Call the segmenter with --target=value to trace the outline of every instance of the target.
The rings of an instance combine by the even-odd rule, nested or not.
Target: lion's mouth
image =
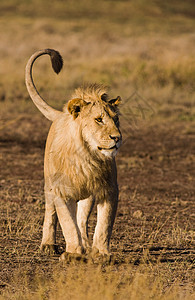
[[[101,151],[102,150],[111,150],[116,149],[117,151],[118,147],[115,145],[109,148],[105,148],[97,146],[99,147],[97,148]]]

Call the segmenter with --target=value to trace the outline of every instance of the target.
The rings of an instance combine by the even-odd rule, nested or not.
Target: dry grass
[[[193,299],[193,265],[194,261],[193,200],[194,190],[192,165],[194,161],[193,140],[195,116],[195,68],[194,47],[195,43],[194,26],[193,1],[174,1],[167,3],[160,1],[88,1],[74,1],[2,0],[0,4],[0,32],[1,36],[0,51],[0,141],[2,148],[0,156],[2,171],[0,178],[1,242],[0,249],[2,266],[0,275],[1,299],[144,299]],[[43,181],[43,148],[50,123],[43,119],[29,99],[24,82],[24,72],[26,61],[33,52],[42,48],[54,48],[60,51],[64,59],[64,69],[59,76],[53,74],[47,57],[37,61],[34,73],[35,81],[42,96],[57,108],[61,108],[64,102],[68,100],[74,88],[86,81],[99,82],[112,86],[112,96],[121,95],[123,99],[121,122],[124,135],[125,145],[118,158],[120,193],[120,202],[118,216],[113,234],[112,249],[115,256],[115,263],[110,265],[75,262],[65,265],[59,263],[58,256],[48,257],[39,253],[44,210]],[[61,252],[64,248],[64,240],[58,228],[58,238]],[[94,229],[95,213],[90,222],[90,230]]]
[[[140,299],[179,300],[188,300],[192,299],[193,295],[187,291],[185,291],[175,282],[171,287],[163,288],[163,281],[165,280],[158,275],[159,270],[152,272],[144,267],[140,268],[136,271],[130,266],[126,268],[106,267],[82,266],[75,265],[64,269],[58,267],[53,273],[50,280],[46,279],[44,275],[35,276],[32,282],[26,275],[21,275],[19,271],[15,276],[20,278],[20,288],[12,286],[12,289],[15,289],[15,294],[5,293],[3,297],[0,296],[0,299],[73,299],[77,300],[88,299],[86,300],[95,299],[99,300],[104,299],[110,300],[115,299]]]

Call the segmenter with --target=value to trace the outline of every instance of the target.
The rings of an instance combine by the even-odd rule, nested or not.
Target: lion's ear
[[[68,103],[68,110],[70,113],[71,114],[72,114],[74,119],[76,119],[80,112],[83,106],[87,105],[87,103],[83,100],[79,98],[75,98],[71,100]]]
[[[122,101],[121,97],[119,95],[118,97],[109,101],[109,105],[110,104],[114,106],[118,106]]]
[[[104,100],[102,101],[107,102],[108,96],[106,93],[103,93],[101,96],[101,100]]]

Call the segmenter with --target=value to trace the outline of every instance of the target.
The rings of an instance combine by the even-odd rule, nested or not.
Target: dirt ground
[[[174,273],[175,280],[181,279],[183,283],[187,282],[193,284],[194,249],[193,238],[193,230],[195,213],[194,206],[195,187],[194,180],[194,160],[195,142],[193,133],[186,128],[184,123],[152,124],[138,128],[126,136],[122,147],[117,157],[118,175],[118,180],[120,191],[120,198],[117,216],[112,236],[111,249],[116,258],[115,264],[130,264],[136,266],[143,263],[154,265],[160,263],[166,272]],[[44,145],[50,123],[41,116],[35,115],[16,120],[14,125],[7,126],[0,138],[1,156],[1,172],[0,177],[1,199],[1,239],[0,248],[1,252],[0,261],[1,266],[0,271],[1,285],[2,289],[11,283],[13,274],[18,269],[33,275],[36,269],[40,268],[46,272],[58,261],[58,256],[48,257],[39,253],[44,213],[43,174],[43,167]],[[58,243],[60,253],[65,249],[65,243],[60,228],[58,228]],[[91,217],[89,226],[91,238],[95,226],[96,212],[94,211]],[[21,133],[13,128],[21,128]]]

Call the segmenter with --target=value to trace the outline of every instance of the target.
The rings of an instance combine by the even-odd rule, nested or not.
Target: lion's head
[[[121,144],[122,138],[121,133],[119,127],[119,115],[118,106],[121,101],[120,97],[115,98],[117,99],[108,100],[108,96],[104,87],[99,85],[91,85],[87,87],[81,88],[76,90],[72,100],[69,101],[67,107],[69,112],[72,116],[72,120],[81,130],[82,138],[84,142],[86,147],[88,147],[90,151],[95,152],[98,156],[114,157],[116,154]]]

